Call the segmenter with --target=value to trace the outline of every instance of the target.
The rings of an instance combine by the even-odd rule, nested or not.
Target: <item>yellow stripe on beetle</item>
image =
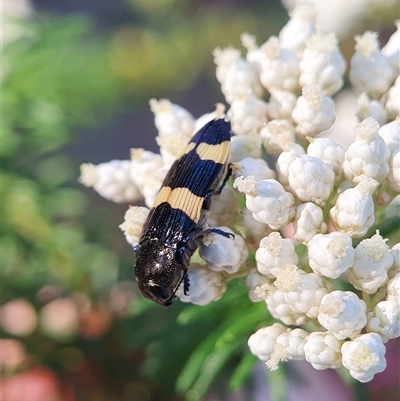
[[[159,193],[156,198],[153,208],[157,207],[159,205],[164,202],[167,202],[171,208],[180,210],[184,212],[196,223],[200,220],[202,205],[205,198],[194,195],[188,188],[176,188],[172,190],[170,187],[162,187]]]
[[[201,143],[196,147],[196,152],[201,160],[211,160],[216,163],[225,164],[229,153],[230,145],[230,141],[224,141],[219,144],[215,145],[211,145],[206,143]]]
[[[168,202],[168,199],[171,193],[171,188],[167,186],[163,186],[158,193],[155,199],[153,206],[153,208],[157,207],[159,205],[164,202]]]

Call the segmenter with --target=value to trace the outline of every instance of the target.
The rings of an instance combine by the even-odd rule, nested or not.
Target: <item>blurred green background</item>
[[[271,34],[277,34],[289,17],[279,1],[121,0],[51,1],[3,0],[1,172],[2,243],[1,296],[1,359],[3,401],[58,401],[247,400],[247,384],[256,360],[247,349],[247,337],[270,319],[263,304],[250,304],[244,284],[234,282],[222,300],[204,307],[176,304],[172,309],[164,310],[138,296],[133,274],[133,254],[118,227],[128,206],[109,203],[78,184],[79,165],[84,162],[100,163],[114,159],[128,159],[131,146],[156,150],[155,131],[148,105],[150,97],[168,98],[188,109],[196,117],[213,110],[215,102],[224,101],[215,78],[211,52],[216,46],[239,45],[242,31],[254,33],[262,44]],[[286,374],[283,368],[272,376],[278,393]]]

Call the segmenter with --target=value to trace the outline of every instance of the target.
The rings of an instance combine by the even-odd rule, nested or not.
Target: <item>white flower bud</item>
[[[318,320],[321,325],[332,333],[337,339],[342,340],[348,337],[353,338],[358,335],[365,326],[367,321],[366,312],[367,308],[365,302],[359,299],[355,293],[350,291],[342,291],[336,290],[324,296],[321,301],[318,317]]]
[[[254,219],[252,212],[246,208],[243,211],[243,218],[242,223],[245,228],[249,231],[247,237],[252,236],[252,240],[256,243],[263,237],[269,234],[271,230],[269,226]]]
[[[146,206],[150,208],[153,206],[156,197],[161,187],[163,181],[166,175],[170,168],[167,164],[163,166],[158,168],[147,175],[147,179],[142,188],[142,192],[144,197]]]
[[[375,307],[373,311],[367,314],[368,320],[366,328],[367,332],[371,332],[379,334],[381,336],[384,343],[391,339],[396,338],[400,336],[400,303],[392,300],[387,301],[382,301],[378,303]]]
[[[249,337],[248,341],[248,345],[250,349],[251,353],[258,357],[260,360],[265,361],[269,360],[273,352],[277,337],[289,330],[288,328],[283,325],[279,323],[275,323],[271,326],[263,327]]]
[[[262,51],[257,44],[255,36],[245,32],[240,35],[240,37],[242,44],[247,50],[246,59],[250,64],[252,64],[258,74],[260,73],[261,67],[261,60],[265,57]]]
[[[356,51],[351,58],[350,65],[349,79],[351,84],[355,91],[359,93],[366,92],[372,98],[378,98],[386,92],[389,88],[393,78],[393,73],[386,57],[380,51],[378,40],[378,34],[375,32],[367,31],[362,36],[356,35],[355,38],[356,42],[355,49]]]
[[[266,286],[268,287],[270,280],[265,276],[260,274],[256,269],[252,269],[246,278],[246,284],[249,289],[249,297],[252,302],[258,302],[266,299],[264,299],[263,295],[261,290],[260,292],[260,288]]]
[[[359,336],[352,341],[347,341],[343,344],[341,349],[343,366],[349,370],[351,376],[357,380],[363,383],[371,381],[375,374],[379,373],[385,370],[387,364],[385,357],[386,348],[383,344],[380,335],[373,333],[367,333]]]
[[[374,119],[370,117],[358,124],[355,128],[356,137],[354,143],[350,145],[345,154],[345,159],[343,164],[343,168],[346,178],[354,183],[358,183],[362,175],[374,179],[381,183],[387,176],[389,172],[389,167],[390,151],[382,138],[378,135],[379,125]]]
[[[160,137],[172,135],[175,136],[182,136],[188,141],[192,136],[194,129],[194,118],[187,110],[180,106],[172,103],[166,99],[161,99],[158,101],[152,98],[149,102],[151,111],[155,114],[155,125],[159,132]]]
[[[141,198],[140,192],[137,187],[131,179],[129,174],[131,163],[129,160],[114,160],[107,163],[102,163],[97,166],[89,163],[87,164],[82,164],[80,168],[81,174],[79,181],[88,187],[92,187],[97,192],[104,198],[112,201],[116,203],[124,203],[133,202]]]
[[[143,226],[147,218],[150,211],[147,207],[130,206],[126,212],[124,218],[124,223],[118,226],[124,233],[126,240],[130,245],[135,246],[139,243],[139,239],[142,231]]]
[[[272,179],[275,175],[273,171],[269,167],[267,163],[262,159],[258,159],[247,157],[237,162],[233,166],[232,176],[233,180],[241,176],[246,177],[250,175],[253,175],[257,181],[264,179]]]
[[[289,121],[293,121],[291,116],[297,100],[297,96],[293,93],[288,91],[278,90],[271,90],[271,95],[269,101],[267,105],[267,114],[270,119],[286,119]]]
[[[324,163],[319,159],[306,155],[299,155],[288,165],[288,180],[290,186],[298,198],[303,202],[313,202],[323,207],[324,202],[330,195],[334,185],[335,177],[333,171]]]
[[[267,104],[262,100],[257,98],[251,94],[238,94],[232,102],[231,106],[227,113],[227,116],[231,123],[232,132],[238,135],[248,134],[254,131],[258,132],[267,121]]]
[[[226,49],[215,49],[214,54],[214,60],[217,65],[217,78],[221,84],[221,90],[225,97],[228,103],[232,103],[237,97],[246,92],[256,97],[262,97],[264,90],[260,83],[258,76],[258,68],[249,62],[240,57],[240,53],[236,53],[231,47]]]
[[[199,243],[199,254],[202,259],[206,261],[209,269],[217,272],[236,273],[239,269],[247,260],[248,252],[245,242],[241,236],[233,232],[229,227],[216,227],[223,232],[235,234],[234,238],[224,236],[217,233],[211,233],[203,236]]]
[[[342,343],[344,342],[339,340],[329,332],[311,332],[308,337],[304,347],[305,355],[305,359],[317,370],[321,370],[329,368],[335,369],[342,366],[341,357],[342,359],[341,350]]]
[[[231,143],[229,159],[230,162],[237,162],[247,157],[257,158],[261,158],[261,137],[255,131],[246,135],[234,135],[231,139]]]
[[[335,121],[334,103],[332,98],[323,95],[321,89],[318,85],[313,86],[305,86],[302,91],[302,95],[297,100],[296,105],[292,113],[292,117],[296,124],[297,124],[296,131],[300,136],[315,136],[329,129]]]
[[[334,33],[325,34],[321,32],[318,32],[306,41],[306,48],[304,51],[299,65],[301,74],[299,80],[301,86],[319,85],[325,95],[331,96],[339,91],[343,85],[343,76],[346,68],[346,64],[344,59],[337,44],[337,40]]]
[[[156,137],[156,141],[160,149],[160,153],[162,157],[164,164],[170,166],[179,158],[185,153],[188,144],[189,138],[185,137],[181,135],[171,134],[164,134],[166,135]]]
[[[315,32],[315,25],[314,27],[316,13],[314,6],[311,2],[297,2],[294,9],[291,11],[289,20],[279,33],[279,40],[282,47],[295,53],[299,58],[303,53],[307,39],[311,37]]]
[[[130,178],[141,192],[147,181],[154,171],[163,166],[163,161],[161,156],[152,152],[143,150],[142,148],[131,149]]]
[[[216,75],[217,79],[221,84],[225,80],[227,71],[233,63],[240,59],[240,51],[232,47],[228,47],[223,49],[217,48],[213,51],[214,61],[216,65]]]
[[[281,294],[283,303],[289,306],[295,315],[300,316],[306,316],[311,319],[317,318],[322,298],[333,289],[332,285],[321,277],[313,273],[308,274],[294,265],[284,264],[280,268],[276,273],[277,278],[273,284]],[[284,323],[288,324],[280,316],[276,316],[270,308],[271,304],[269,296],[266,300],[267,305],[274,317],[281,319]],[[274,307],[275,313],[279,312],[276,302],[277,299],[275,294],[275,303]]]
[[[183,290],[183,285],[180,286],[176,294],[182,302],[189,302],[198,305],[205,305],[213,301],[220,299],[226,290],[226,283],[223,274],[219,272],[212,271],[206,267],[195,263],[188,268],[188,275],[190,284],[189,293],[188,295],[184,295]]]
[[[378,133],[382,138],[392,153],[393,152],[400,148],[400,117],[395,120],[391,122],[381,126]]]
[[[370,238],[363,240],[355,249],[354,262],[353,267],[349,270],[348,277],[349,282],[356,288],[369,294],[373,294],[382,286],[387,283],[388,279],[387,273],[393,262],[393,258],[389,247],[386,243],[387,239],[383,239],[379,234],[379,230],[375,235]]]
[[[258,290],[259,296],[265,299],[268,309],[272,316],[280,320],[287,325],[301,325],[309,321],[309,319],[304,313],[300,313],[297,309],[293,308],[291,304],[288,304],[285,296],[286,294],[274,286],[266,284],[257,288],[256,291]]]
[[[317,274],[334,279],[339,277],[343,273],[353,266],[354,260],[354,250],[352,246],[352,239],[345,233],[339,231],[335,231],[325,235],[319,234],[312,238],[308,245],[308,255],[310,268]]]
[[[281,184],[277,181],[272,179],[256,181],[254,176],[249,176],[245,178],[240,177],[235,180],[234,187],[246,194],[246,207],[252,212],[255,219],[263,223],[267,224],[273,229],[279,229],[288,224],[295,214],[293,195],[285,191]]]
[[[283,90],[296,93],[300,89],[299,86],[298,80],[300,72],[299,69],[299,61],[295,54],[290,51],[279,46],[279,42],[277,37],[271,36],[266,43],[261,46],[261,50],[264,52],[265,56],[261,63],[261,67],[260,80],[262,85],[270,92],[274,90]]]
[[[388,177],[388,182],[390,186],[395,192],[400,193],[400,148],[393,152],[393,153],[389,163],[390,169]]]
[[[387,100],[385,105],[386,109],[388,112],[389,117],[393,119],[398,117],[400,114],[400,104],[399,100],[400,96],[400,75],[396,80],[394,84],[389,90],[387,96]]]
[[[271,357],[266,363],[267,367],[271,370],[276,370],[280,361],[293,360],[305,360],[305,354],[304,349],[309,333],[302,329],[297,328],[283,333],[276,338],[276,342],[274,346],[274,351],[271,356]]]
[[[394,301],[398,303],[399,303],[400,299],[400,272],[397,272],[389,281],[387,285],[387,300]]]
[[[334,140],[330,138],[307,138],[310,142],[310,143],[307,149],[307,153],[308,155],[319,159],[329,166],[335,175],[335,183],[341,182],[343,178],[343,171],[342,166],[344,159],[345,153],[345,149],[338,143]]]
[[[224,79],[221,83],[221,90],[224,95],[227,102],[231,104],[244,93],[248,93],[256,98],[260,98],[264,94],[264,89],[261,85],[258,75],[257,67],[241,58],[239,58],[227,68]]]
[[[262,140],[263,145],[269,155],[278,155],[283,151],[291,148],[295,141],[295,134],[294,129],[290,122],[286,120],[282,119],[276,119],[269,122],[261,129],[260,133]]]
[[[327,226],[323,219],[323,212],[321,208],[313,203],[309,202],[299,205],[296,209],[296,214],[295,218],[293,222],[295,232],[294,236],[297,241],[306,245],[316,235],[320,233],[325,233],[327,230]]]
[[[386,123],[387,119],[387,113],[385,109],[381,103],[377,100],[370,100],[365,92],[360,94],[357,100],[357,105],[356,116],[359,122],[369,117],[373,118],[381,125]]]
[[[273,232],[261,240],[259,247],[256,252],[255,257],[257,264],[257,270],[262,274],[271,277],[276,277],[279,273],[281,266],[285,264],[294,265],[298,264],[298,257],[296,253],[293,241],[288,238],[283,239],[279,232]]]
[[[345,232],[353,238],[361,237],[365,235],[369,227],[371,227],[375,220],[374,209],[374,203],[371,195],[378,185],[378,182],[370,178],[364,177],[354,188],[350,188],[346,190],[338,196],[335,206],[330,209],[330,216],[336,229]]]
[[[208,123],[213,120],[218,119],[225,118],[225,105],[221,103],[216,103],[216,107],[214,111],[210,113],[207,113],[201,116],[197,119],[196,120],[194,126],[194,131],[192,132],[196,133]]]
[[[382,53],[388,60],[394,74],[399,76],[400,72],[400,62],[399,64],[400,56],[400,19],[395,22],[397,29],[391,36],[386,44],[382,49]]]
[[[304,149],[301,145],[294,143],[291,148],[284,151],[280,154],[277,160],[276,165],[276,169],[278,173],[279,181],[287,190],[292,190],[289,186],[288,176],[289,172],[288,173],[288,168],[290,164],[296,157],[296,155],[301,155],[305,153]]]
[[[207,223],[212,227],[220,226],[221,225],[228,226],[232,225],[235,221],[239,213],[239,209],[235,190],[230,186],[226,185],[222,191],[220,195],[213,196],[209,215],[207,219]]]

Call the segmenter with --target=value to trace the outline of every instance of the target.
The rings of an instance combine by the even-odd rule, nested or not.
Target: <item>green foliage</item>
[[[211,385],[220,380],[228,367],[234,369],[230,385],[233,390],[238,389],[246,380],[257,360],[248,354],[247,339],[256,328],[271,323],[264,302],[254,304],[248,299],[247,290],[243,285],[233,281],[220,301],[205,306],[183,305],[177,302],[173,308],[166,310],[150,305],[148,301],[142,300],[135,301],[135,306],[144,305],[136,309],[130,319],[121,323],[124,343],[129,347],[137,347],[141,345],[149,344],[147,361],[144,370],[157,379],[163,389],[171,393],[175,390],[186,395],[187,401],[199,401],[204,397]]]

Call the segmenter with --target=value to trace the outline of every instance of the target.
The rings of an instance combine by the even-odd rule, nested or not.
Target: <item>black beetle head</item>
[[[137,251],[135,273],[139,288],[143,296],[163,306],[167,307],[172,305],[176,291],[186,275],[187,268],[177,259],[177,252],[176,248],[168,246],[157,239],[149,239],[141,241],[140,246]]]

